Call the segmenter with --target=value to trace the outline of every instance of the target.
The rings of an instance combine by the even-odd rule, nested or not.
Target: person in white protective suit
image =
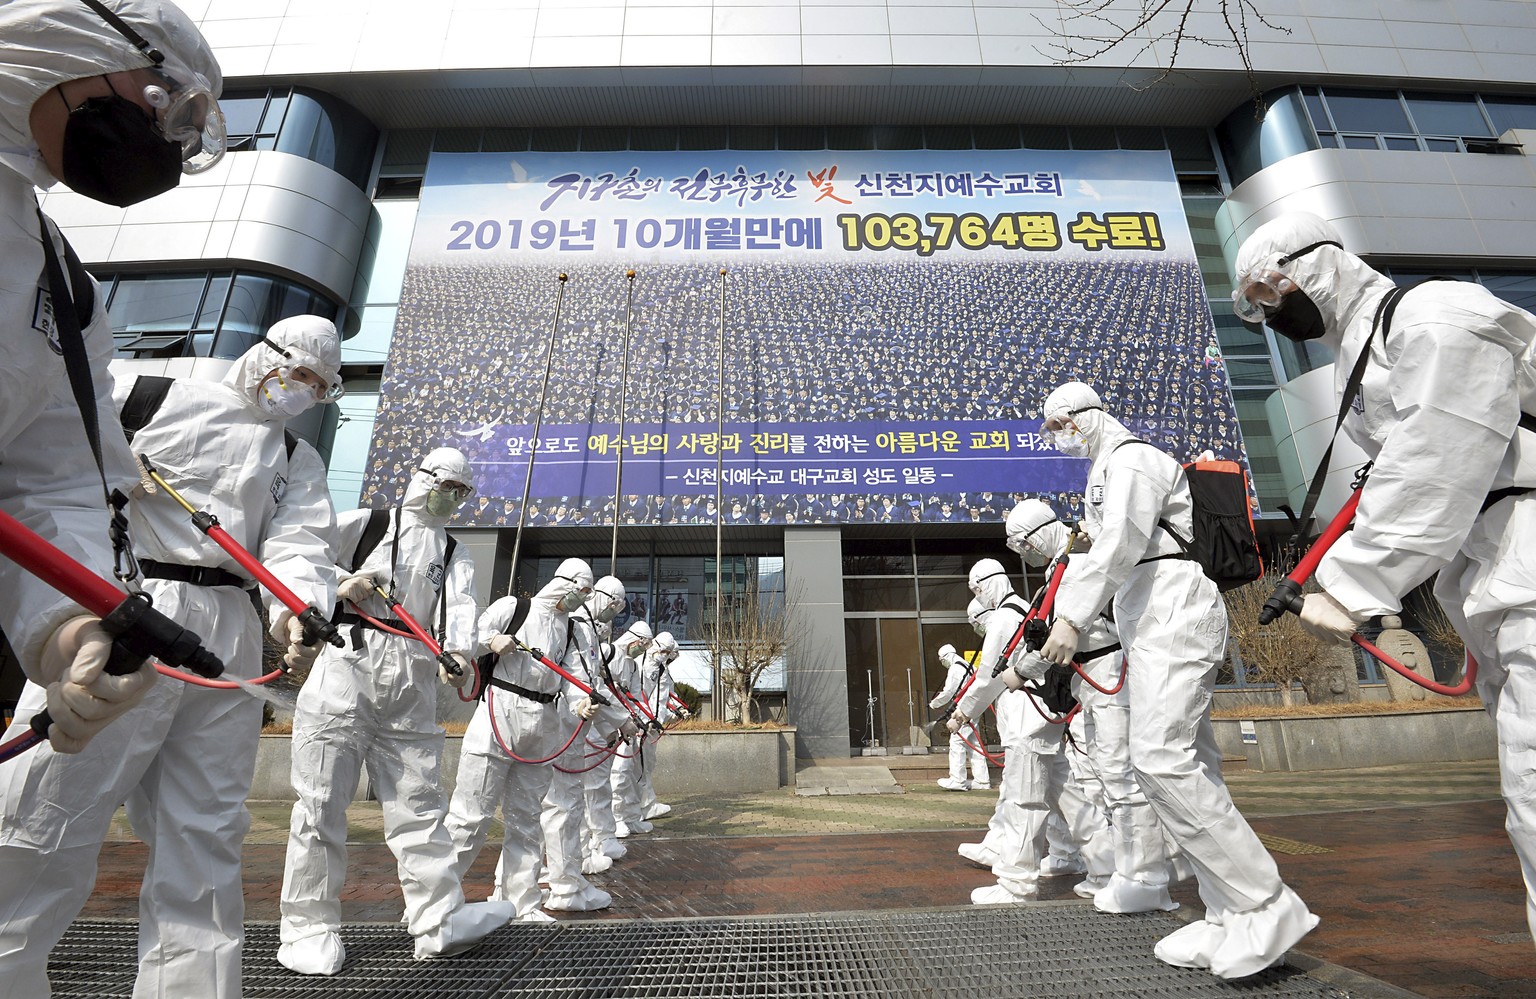
[[[633,752],[630,746],[643,730],[646,719],[630,699],[638,698],[640,663],[655,638],[650,628],[643,620],[636,620],[613,644],[602,667],[606,691],[613,703],[600,717],[599,733],[614,752],[604,757],[600,765],[587,773],[584,788],[587,800],[588,828],[588,857],[601,855],[612,860],[622,859],[628,852],[619,836],[613,789],[617,763]]]
[[[42,747],[0,769],[0,882],[12,888],[0,903],[0,995],[48,995],[44,967],[49,952],[91,892],[99,850],[117,805],[125,803],[134,830],[150,847],[140,894],[140,958],[135,994],[240,996],[244,912],[241,855],[261,720],[261,702],[243,692],[170,681],[157,684],[142,701],[73,756]],[[285,440],[286,419],[341,394],[339,337],[329,320],[303,315],[279,323],[235,362],[222,381],[175,380],[137,429],[132,444],[189,503],[218,517],[221,527],[310,606],[329,606],[335,519],[321,458],[307,443]],[[225,676],[251,680],[262,672],[262,625],[248,592],[256,585],[233,558],[195,527],[183,508],[167,495],[140,495],[127,510],[147,593],[158,610],[198,632],[226,667]],[[308,664],[318,649],[301,645],[302,630],[292,611],[268,597],[272,629],[290,665]],[[282,411],[272,408],[269,393],[279,382],[302,387],[303,400]],[[46,702],[43,688],[28,684],[16,720],[23,723]],[[134,394],[132,382],[115,388],[120,406]]]
[[[614,861],[603,854],[587,857],[583,850],[586,804],[583,782],[587,768],[597,768],[598,761],[588,756],[599,752],[608,760],[605,735],[621,726],[623,719],[615,716],[623,707],[611,704],[599,707],[583,734],[554,762],[550,786],[545,795],[540,819],[544,837],[545,879],[549,886],[543,902],[544,908],[559,911],[591,911],[611,906],[611,895],[590,884],[583,875],[609,869]],[[587,603],[572,614],[574,647],[572,673],[607,699],[602,678],[603,632],[626,604],[626,594],[622,582],[610,575],[597,580]]]
[[[1068,775],[1061,728],[1029,704],[1026,697],[1010,697],[997,702],[998,733],[1005,750],[1000,801],[1008,801],[992,867],[998,883],[973,890],[970,900],[977,904],[1023,902],[1037,898],[1041,859],[1046,853],[1046,826],[1049,812],[1059,809],[1060,794]],[[1000,678],[992,676],[994,666],[1005,659],[1005,651],[1028,612],[1028,606],[1016,593],[1001,562],[988,558],[977,561],[969,572],[969,588],[987,614],[982,651],[977,661],[978,679],[966,690],[948,724],[952,730],[977,717],[1007,689]]]
[[[663,728],[677,717],[687,717],[687,708],[674,707],[675,680],[669,667],[680,655],[675,637],[669,632],[661,632],[655,637],[653,649],[648,653],[646,663],[648,668],[641,675],[645,695],[658,723],[649,734],[651,745],[661,738]],[[669,814],[672,810],[670,805],[659,801],[654,784],[656,761],[654,750],[645,753],[644,764],[637,773],[642,819],[648,822]]]
[[[939,786],[952,791],[970,791],[973,787],[990,791],[991,784],[985,756],[972,745],[980,746],[982,738],[978,725],[968,724],[949,734],[948,772],[946,777],[938,779]],[[959,697],[975,674],[972,666],[963,659],[951,644],[944,644],[938,651],[938,657],[947,669],[944,685],[929,703],[930,710],[941,710]]]
[[[1051,392],[1044,403],[1044,432],[1065,455],[1093,459],[1085,490],[1084,528],[1094,542],[1089,552],[1073,560],[1055,600],[1055,618],[1042,651],[1043,659],[1065,665],[1077,654],[1088,626],[1113,600],[1116,626],[1128,660],[1130,762],[1158,820],[1195,869],[1206,915],[1158,942],[1155,956],[1172,965],[1206,968],[1221,978],[1246,977],[1274,964],[1318,922],[1299,897],[1281,881],[1276,864],[1233,804],[1220,775],[1220,760],[1209,719],[1212,685],[1226,645],[1227,618],[1216,587],[1179,543],[1193,535],[1192,502],[1186,476],[1173,458],[1142,442],[1104,410],[1098,395],[1086,384],[1071,381]]]
[[[1361,385],[1342,428],[1374,461],[1353,526],[1325,555],[1314,577],[1323,592],[1306,595],[1300,621],[1310,632],[1342,644],[1366,617],[1398,613],[1403,595],[1438,571],[1435,593],[1478,666],[1477,689],[1497,729],[1502,790],[1508,810],[1506,825],[1526,883],[1528,925],[1536,936],[1536,491],[1536,317],[1496,298],[1480,285],[1437,280],[1403,294],[1386,331],[1377,315],[1394,285],[1343,246],[1337,229],[1316,216],[1296,212],[1264,224],[1242,243],[1237,260],[1239,279],[1233,300],[1239,315],[1295,340],[1317,339],[1336,354],[1335,387],[1341,393],[1368,342],[1369,352]]]
[[[177,185],[183,174],[205,169],[222,155],[225,143],[217,101],[222,82],[219,66],[193,21],[164,0],[115,1],[121,30],[79,0],[13,0],[0,6],[0,236],[5,246],[0,271],[0,510],[106,579],[116,567],[106,493],[137,481],[112,401],[113,382],[107,366],[114,346],[104,298],[58,230],[39,213],[35,187],[52,188],[60,179],[88,198],[116,206],[131,205]],[[0,558],[0,624],[28,679],[46,688],[53,749],[77,753],[103,727],[136,704],[157,676],[149,664],[121,677],[102,673],[112,640],[79,606],[8,559]],[[158,68],[122,32],[148,39],[164,60]],[[99,469],[82,417],[95,422],[105,470]],[[69,357],[78,357],[82,374],[78,397],[65,368]],[[78,319],[79,339],[62,330],[65,313]],[[44,228],[59,282],[50,281]],[[150,103],[151,96],[169,105],[162,111]]]
[[[385,840],[396,859],[404,899],[405,921],[417,959],[439,958],[465,950],[511,919],[510,907],[498,904],[467,905],[453,866],[454,847],[445,827],[440,772],[445,733],[437,723],[437,681],[461,688],[474,674],[467,654],[474,646],[473,559],[452,541],[444,528],[473,490],[473,471],[462,452],[446,447],[428,452],[410,478],[400,505],[384,511],[353,510],[339,518],[339,605],[334,619],[347,643],[341,650],[327,645],[300,693],[292,723],[292,784],[298,796],[292,811],[281,899],[279,962],[296,973],[333,975],[342,968],[347,950],[340,935],[347,850],[347,812],[366,762],[372,789],[382,807]],[[452,674],[420,641],[378,629],[369,618],[401,631],[408,630],[374,588],[382,588],[437,640],[461,672]]]
[[[1087,762],[1081,777],[1090,798],[1099,797],[1104,820],[1091,830],[1077,830],[1080,836],[1103,842],[1085,853],[1093,861],[1078,894],[1094,898],[1096,908],[1109,912],[1170,911],[1178,907],[1168,894],[1169,860],[1165,835],[1139,786],[1129,759],[1129,689],[1123,679],[1127,666],[1113,623],[1103,613],[1094,618],[1081,643],[1077,658],[1092,684],[1074,671],[1071,690],[1081,705],[1083,752],[1068,749],[1069,760]],[[1032,566],[1043,567],[1067,552],[1071,532],[1046,502],[1034,499],[1022,501],[1010,513],[1005,524],[1008,546]],[[1113,860],[1109,870],[1099,865],[1104,857]],[[1074,562],[1069,558],[1066,578],[1070,578]]]
[[[574,675],[578,669],[579,645],[571,615],[587,601],[593,590],[592,570],[582,559],[562,560],[553,578],[530,599],[525,619],[514,629],[518,600],[510,595],[497,600],[481,615],[477,627],[480,644],[497,657],[484,681],[489,685],[465,733],[455,789],[446,821],[455,849],[453,871],[462,880],[484,844],[498,805],[501,809],[504,835],[493,899],[511,902],[520,921],[546,921],[538,880],[544,852],[540,816],[553,774],[552,762],[574,738],[577,743],[599,706],[520,646],[532,649]]]
[[[660,735],[660,729],[670,717],[664,702],[671,689],[670,677],[665,667],[678,655],[677,643],[669,631],[657,633],[643,659],[636,664],[633,693],[636,701],[637,719],[643,731],[629,742],[614,765],[612,798],[618,838],[624,839],[636,833],[649,833],[654,826],[647,816],[658,817],[670,811],[670,806],[665,806],[665,811],[655,811],[656,797],[650,783],[650,772],[655,766],[655,751],[649,748]]]

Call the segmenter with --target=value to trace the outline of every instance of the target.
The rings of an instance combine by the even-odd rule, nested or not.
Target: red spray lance
[[[339,649],[345,645],[344,640],[330,620],[312,605],[307,604],[222,528],[217,517],[209,512],[197,510],[173,487],[156,470],[146,455],[140,454],[139,460],[144,472],[152,482],[186,510],[196,528],[212,540],[249,573],[262,586],[270,592],[286,607],[295,614],[303,627],[302,644],[310,646],[323,639]]]
[[[396,619],[405,624],[413,637],[422,642],[433,655],[441,667],[451,675],[456,676],[462,675],[463,671],[458,661],[443,650],[440,644],[405,610],[404,606],[375,582],[374,591],[389,607]]]
[[[1260,625],[1270,624],[1286,612],[1301,614],[1304,604],[1301,588],[1313,574],[1330,547],[1351,528],[1369,472],[1369,464],[1357,475],[1352,495],[1294,569],[1274,590],[1263,606],[1259,616]],[[1397,661],[1356,632],[1351,635],[1351,641],[1382,663],[1405,678],[1434,693],[1452,697],[1461,696],[1471,691],[1476,681],[1477,662],[1468,651],[1466,659],[1466,667],[1462,681],[1453,687],[1440,684],[1425,678]]]
[[[149,596],[142,592],[127,594],[8,515],[0,511],[0,553],[101,619],[102,628],[115,637],[105,671],[116,676],[134,672],[149,655],[209,678],[222,675],[225,665],[202,645],[200,637],[152,608]],[[52,721],[46,709],[33,716],[27,733],[0,746],[0,762],[45,740]]]

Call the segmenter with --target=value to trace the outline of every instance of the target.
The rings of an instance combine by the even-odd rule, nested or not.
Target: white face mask
[[[1054,447],[1064,455],[1072,457],[1088,457],[1089,451],[1089,444],[1085,437],[1076,428],[1052,432],[1052,442]]]
[[[973,629],[978,636],[984,637],[986,633],[986,625],[984,619],[979,619],[973,622]]]
[[[282,419],[294,418],[304,413],[318,402],[313,388],[301,383],[288,383],[275,375],[264,380],[256,392],[256,401],[260,409],[269,416]]]

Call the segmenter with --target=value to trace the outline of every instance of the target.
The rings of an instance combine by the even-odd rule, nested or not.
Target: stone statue
[[[1428,650],[1420,639],[1403,628],[1401,617],[1388,615],[1382,618],[1383,629],[1375,644],[1386,654],[1424,678],[1433,681],[1434,675]],[[1430,692],[1382,664],[1379,668],[1385,673],[1391,699],[1395,701],[1424,701]]]

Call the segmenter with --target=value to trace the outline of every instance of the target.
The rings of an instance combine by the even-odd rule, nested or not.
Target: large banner
[[[1060,456],[1039,437],[1039,409],[1051,387],[1073,378],[1095,385],[1110,411],[1181,460],[1208,448],[1222,457],[1242,458],[1237,419],[1168,153],[1019,151],[730,151],[646,153],[432,154],[378,411],[363,505],[394,502],[420,454],[443,443],[461,448],[475,463],[478,495],[459,517],[467,526],[715,523],[996,522],[1024,495],[1046,496],[1066,516],[1080,513],[1086,462]],[[531,466],[530,506],[519,509]]]

